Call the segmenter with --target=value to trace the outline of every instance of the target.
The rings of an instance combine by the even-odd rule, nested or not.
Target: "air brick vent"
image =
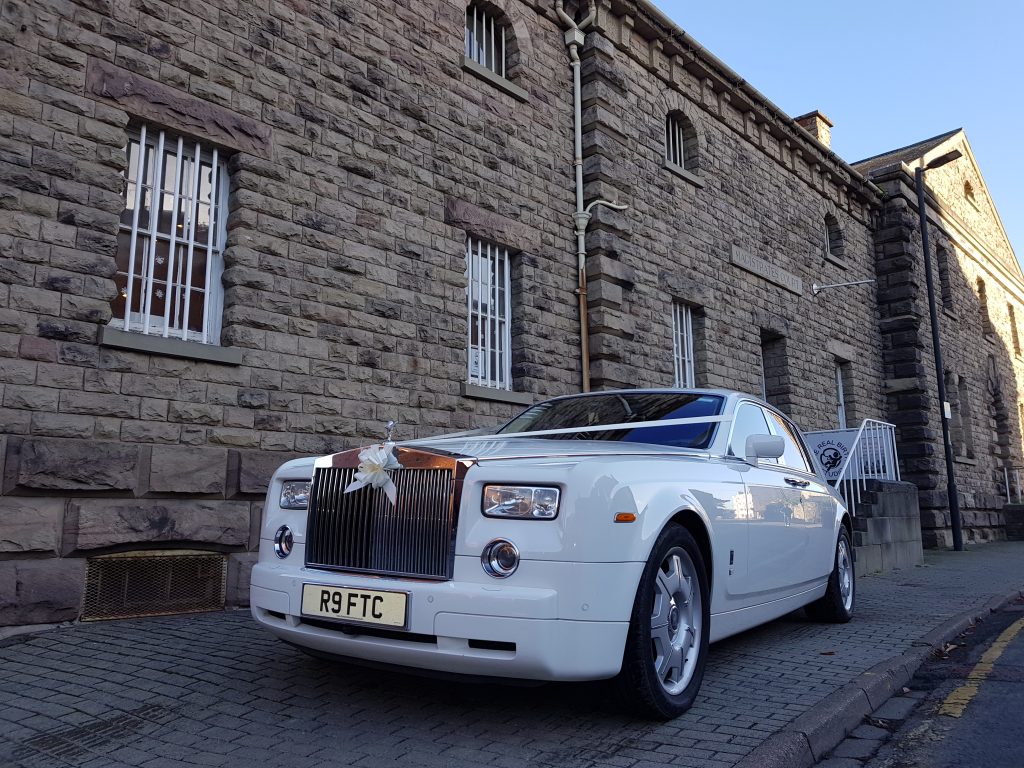
[[[97,620],[175,614],[219,610],[224,607],[227,575],[227,557],[222,554],[188,550],[119,553],[90,558],[87,563],[86,588],[82,620]]]

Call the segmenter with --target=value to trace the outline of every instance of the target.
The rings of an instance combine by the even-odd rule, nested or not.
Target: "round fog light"
[[[291,552],[293,545],[293,533],[287,525],[282,525],[275,534],[274,539],[274,550],[276,555],[280,558],[286,558]]]
[[[520,558],[519,552],[515,545],[509,541],[500,539],[491,542],[484,549],[481,556],[481,563],[486,573],[495,578],[505,578],[514,573],[518,566]]]

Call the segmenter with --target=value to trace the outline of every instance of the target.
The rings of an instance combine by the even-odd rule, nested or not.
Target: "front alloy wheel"
[[[692,678],[698,657],[696,642],[703,630],[702,603],[696,570],[691,558],[682,548],[676,547],[667,554],[658,569],[655,582],[651,618],[652,662],[661,685],[669,695],[676,695],[684,690]]]
[[[620,691],[634,709],[647,716],[666,720],[680,715],[692,705],[702,680],[708,644],[709,608],[708,581],[701,552],[692,535],[683,527],[672,524],[663,531],[655,544],[638,586],[621,671],[617,681]]]

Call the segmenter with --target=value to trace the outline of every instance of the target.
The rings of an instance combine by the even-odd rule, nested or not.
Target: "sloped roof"
[[[1024,281],[1024,272],[1016,257],[963,129],[959,128],[913,144],[862,160],[851,165],[860,173],[870,178],[880,176],[902,164],[913,168],[924,167],[929,160],[942,155],[943,151],[958,150],[965,157],[960,163],[945,165],[933,171],[929,177],[928,187],[948,205],[950,213],[958,215],[963,226],[969,227],[976,237],[984,237],[986,250],[993,263],[998,262],[1019,280]],[[963,204],[962,186],[970,183],[978,194],[971,196],[969,208]]]
[[[919,142],[858,161],[851,164],[857,171],[866,176],[875,170],[902,162],[910,163],[910,161],[917,160],[962,130],[958,128]]]

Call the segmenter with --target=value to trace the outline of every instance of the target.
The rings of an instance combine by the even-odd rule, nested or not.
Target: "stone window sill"
[[[977,466],[978,462],[977,460],[969,457],[963,456],[954,456],[954,462],[960,464],[972,466]]]
[[[957,320],[957,316],[954,310],[947,307],[943,307],[942,311],[946,317],[952,320]]]
[[[824,260],[844,270],[848,269],[848,265],[845,260],[831,253],[824,253]]]
[[[699,188],[704,188],[705,184],[699,176],[692,172],[670,161],[664,160],[664,168],[690,184]]]
[[[99,344],[103,346],[161,355],[199,360],[228,365],[241,365],[241,349],[234,347],[225,347],[124,331],[104,325],[100,330]]]
[[[497,74],[470,58],[463,55],[462,60],[462,68],[467,71],[517,99],[523,102],[528,101],[528,93],[522,88],[505,78]]]
[[[535,399],[533,394],[499,389],[466,383],[461,384],[461,393],[464,397],[523,405],[532,405]]]

